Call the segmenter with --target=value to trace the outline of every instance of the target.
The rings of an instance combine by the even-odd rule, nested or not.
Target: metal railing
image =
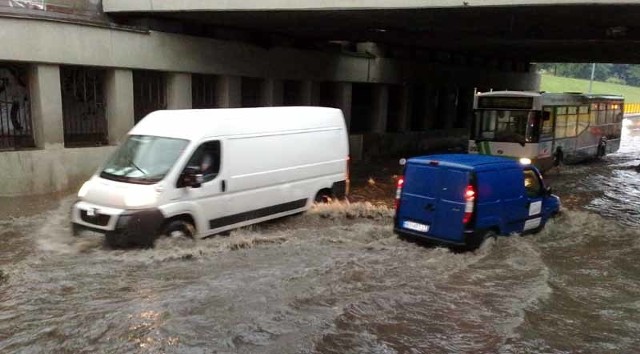
[[[625,103],[624,106],[624,113],[625,115],[636,114],[640,114],[640,103]]]
[[[137,70],[133,72],[134,93],[134,122],[137,123],[150,113],[157,110],[163,110],[167,108],[167,87],[165,74],[161,72],[142,70]]]

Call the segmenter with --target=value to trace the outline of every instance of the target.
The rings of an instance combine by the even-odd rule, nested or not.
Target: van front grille
[[[81,219],[85,222],[100,226],[105,226],[109,223],[111,216],[106,214],[94,213],[96,214],[92,216],[88,215],[87,211],[85,210],[81,210],[80,213]]]

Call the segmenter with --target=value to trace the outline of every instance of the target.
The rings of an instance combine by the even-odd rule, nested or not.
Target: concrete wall
[[[0,196],[10,196],[44,194],[64,190],[78,186],[91,175],[116,147],[108,147],[65,149],[60,147],[44,150],[26,151],[0,152]]]
[[[0,196],[45,193],[67,189],[86,179],[111,152],[134,123],[133,80],[132,69],[160,70],[167,74],[167,108],[191,108],[191,79],[193,73],[218,75],[216,97],[219,107],[239,107],[242,103],[242,77],[263,79],[262,94],[265,106],[282,104],[283,80],[299,80],[301,104],[318,105],[321,99],[321,83],[333,82],[334,105],[342,109],[348,125],[351,121],[353,83],[381,84],[374,88],[371,117],[365,126],[371,127],[371,132],[351,137],[353,158],[397,155],[402,148],[408,151],[424,151],[445,144],[458,144],[443,136],[457,135],[456,130],[402,134],[387,134],[389,86],[402,87],[402,101],[398,110],[398,131],[409,132],[411,124],[411,100],[429,101],[424,97],[417,97],[410,91],[413,83],[427,83],[430,88],[448,87],[469,88],[478,87],[498,89],[538,89],[539,77],[533,73],[509,73],[378,58],[361,57],[284,48],[266,49],[242,43],[155,32],[127,31],[109,28],[48,21],[0,17],[0,30],[5,50],[0,51],[0,61],[28,62],[32,111],[36,150],[0,152]],[[105,85],[106,112],[110,147],[64,149],[62,106],[59,69],[63,65],[81,65],[105,68],[107,73]],[[427,129],[434,120],[432,111],[421,126]]]

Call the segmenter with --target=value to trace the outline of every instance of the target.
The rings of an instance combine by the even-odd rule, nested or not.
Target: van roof
[[[519,162],[509,158],[486,155],[474,154],[439,154],[437,155],[429,155],[411,158],[407,160],[407,163],[422,164],[432,164],[436,163],[443,166],[452,167],[463,169],[475,170],[484,169],[512,167],[519,166]]]
[[[242,135],[247,135],[288,131],[329,128],[345,128],[345,123],[341,110],[335,108],[319,107],[260,107],[256,108],[189,109],[185,110],[163,110],[150,113],[135,126],[128,134],[135,135],[146,135],[159,136],[192,140],[198,140],[208,137]]]

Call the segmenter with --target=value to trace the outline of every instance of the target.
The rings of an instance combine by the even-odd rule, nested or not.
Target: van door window
[[[530,169],[524,169],[524,183],[526,192],[529,198],[534,198],[542,196],[542,184],[537,174],[534,170]]]
[[[211,181],[218,175],[220,169],[221,155],[220,141],[212,141],[204,143],[198,147],[189,160],[187,166],[199,170],[202,174],[204,183]]]

